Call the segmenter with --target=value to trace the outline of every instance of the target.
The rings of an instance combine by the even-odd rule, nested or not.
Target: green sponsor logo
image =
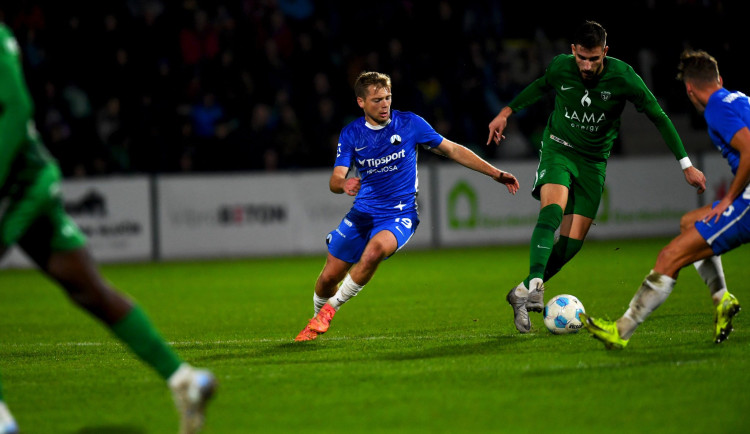
[[[474,228],[477,226],[478,210],[478,201],[476,191],[466,182],[462,180],[454,185],[449,194],[447,206],[448,206],[448,216],[449,226],[454,229],[469,228]],[[461,199],[466,200],[468,207],[468,215],[459,215],[459,208],[458,204]]]

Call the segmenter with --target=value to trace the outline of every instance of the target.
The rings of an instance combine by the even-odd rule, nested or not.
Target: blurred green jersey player
[[[202,425],[205,405],[215,389],[216,380],[210,372],[193,368],[182,360],[163,339],[142,310],[136,303],[114,289],[101,276],[86,246],[86,238],[70,217],[65,213],[60,189],[61,173],[57,164],[44,147],[34,127],[32,101],[23,76],[18,45],[10,29],[0,22],[0,259],[12,245],[18,245],[41,271],[60,285],[74,303],[101,321],[118,338],[167,382],[173,393],[177,407],[181,414],[181,433],[195,433]],[[0,434],[18,433],[18,426],[6,404],[0,386]]]
[[[587,21],[577,29],[571,48],[572,54],[560,54],[551,61],[544,74],[519,93],[490,123],[487,144],[493,141],[499,145],[510,115],[538,101],[548,92],[555,91],[555,107],[548,120],[539,150],[540,160],[532,193],[540,202],[541,209],[531,238],[529,273],[526,278],[507,294],[506,299],[513,308],[515,326],[521,334],[531,331],[528,310],[541,312],[543,307],[543,284],[558,272],[579,251],[596,215],[604,187],[606,164],[619,131],[621,114],[627,102],[631,102],[639,112],[643,112],[653,122],[671,151],[679,161],[687,182],[702,192],[705,188],[705,177],[690,162],[675,128],[643,81],[627,63],[607,56],[606,31],[599,23]],[[555,233],[559,228],[560,236],[555,243]]]

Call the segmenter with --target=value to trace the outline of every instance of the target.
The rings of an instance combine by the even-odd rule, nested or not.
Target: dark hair
[[[572,41],[574,45],[579,45],[585,48],[590,49],[598,47],[606,47],[607,32],[598,22],[587,20],[576,30]]]
[[[354,85],[354,90],[357,97],[365,99],[367,96],[369,86],[374,85],[378,89],[385,88],[391,91],[391,78],[386,74],[375,72],[362,72],[357,78]]]
[[[689,49],[682,52],[678,69],[677,79],[683,81],[692,81],[702,83],[718,82],[719,76],[718,64],[715,58],[703,50],[691,50]]]

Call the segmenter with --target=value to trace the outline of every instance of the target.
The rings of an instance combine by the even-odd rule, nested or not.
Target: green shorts
[[[543,184],[559,184],[569,188],[569,197],[563,214],[576,214],[595,219],[601,199],[606,175],[606,160],[598,161],[577,154],[573,151],[556,144],[548,144],[546,140],[540,154],[540,161],[535,178],[532,194],[536,199],[540,199],[540,189]]]
[[[17,244],[33,259],[45,259],[51,252],[77,249],[87,244],[85,236],[64,209],[60,187],[61,173],[55,165],[49,165],[42,170],[32,183],[17,193],[2,199],[0,203],[0,245],[7,247]]]

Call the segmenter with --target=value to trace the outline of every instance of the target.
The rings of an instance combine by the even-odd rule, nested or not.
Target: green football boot
[[[622,349],[627,346],[628,340],[621,339],[617,327],[616,322],[602,319],[596,319],[591,317],[584,313],[580,313],[579,316],[584,328],[591,333],[593,337],[601,341],[607,349]]]
[[[714,342],[716,343],[720,343],[727,339],[729,335],[733,330],[732,321],[733,317],[738,314],[741,309],[740,303],[735,296],[726,291],[718,305],[716,307],[714,318],[715,327]]]

